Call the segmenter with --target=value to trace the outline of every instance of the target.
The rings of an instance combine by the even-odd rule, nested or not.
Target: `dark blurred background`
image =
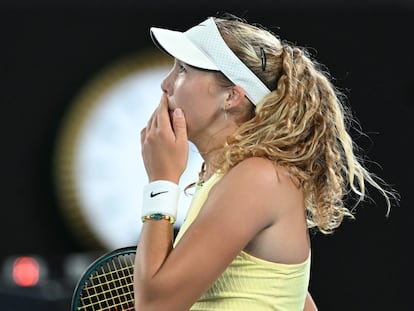
[[[54,183],[52,161],[58,129],[65,114],[74,97],[91,76],[115,60],[152,46],[148,31],[150,26],[170,27],[183,30],[218,12],[230,12],[271,28],[282,38],[310,48],[319,61],[327,66],[337,86],[345,91],[353,111],[369,137],[360,137],[357,141],[366,157],[381,165],[369,164],[369,168],[394,186],[401,194],[400,206],[393,209],[387,219],[385,202],[374,190],[369,189],[375,202],[362,202],[354,221],[346,221],[338,231],[329,236],[313,235],[313,264],[310,289],[320,310],[411,310],[409,303],[411,284],[411,211],[414,201],[409,189],[414,171],[411,156],[413,145],[413,79],[414,66],[412,49],[414,6],[413,0],[341,1],[318,0],[246,1],[223,0],[197,1],[59,0],[16,1],[2,0],[0,6],[0,102],[1,185],[0,265],[4,266],[8,258],[28,254],[40,256],[49,267],[48,281],[32,288],[15,286],[6,282],[8,270],[3,267],[0,288],[0,307],[1,311],[34,310],[69,310],[73,284],[63,282],[65,259],[72,254],[87,253],[98,250],[82,243],[72,231],[61,210]]]

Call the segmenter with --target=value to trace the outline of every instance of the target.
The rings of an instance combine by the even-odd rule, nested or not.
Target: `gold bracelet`
[[[141,217],[142,222],[144,223],[148,220],[167,220],[172,224],[176,223],[175,222],[175,218],[168,215],[166,215],[159,213],[154,213],[156,214],[152,214],[144,216]]]

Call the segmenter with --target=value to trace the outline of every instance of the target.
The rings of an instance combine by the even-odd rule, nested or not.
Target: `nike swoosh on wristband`
[[[153,193],[153,190],[150,194],[150,196],[151,198],[164,193],[167,193],[169,191],[163,191],[155,193]]]

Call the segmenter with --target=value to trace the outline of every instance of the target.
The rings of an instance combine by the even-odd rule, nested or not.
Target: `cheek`
[[[219,117],[220,111],[215,107],[215,103],[211,101],[206,100],[202,98],[198,98],[200,99],[189,102],[189,106],[183,109],[186,117],[188,134],[190,138],[194,135],[196,136],[200,133],[205,131],[214,124]]]
[[[178,82],[175,86],[174,99],[174,103],[176,107],[181,107],[186,113],[192,112],[192,110],[198,110],[202,107],[204,102],[208,100],[207,96],[206,89],[198,83],[182,83]]]
[[[194,80],[190,81],[176,81],[173,98],[173,106],[176,107],[182,108],[186,117],[188,131],[199,131],[206,127],[216,118],[218,113],[217,100],[212,93],[210,82],[203,80]]]
[[[185,81],[179,79],[175,81],[173,94],[171,98],[172,103],[174,107],[178,107],[184,109],[188,107],[190,105],[188,104],[192,99],[193,95],[191,91],[191,89]]]

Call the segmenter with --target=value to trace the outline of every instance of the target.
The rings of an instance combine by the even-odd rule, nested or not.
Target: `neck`
[[[204,128],[203,130],[196,133],[189,134],[189,139],[197,148],[205,161],[207,162],[210,155],[216,150],[220,149],[226,142],[228,137],[233,135],[238,127],[234,122],[228,120],[225,124],[221,124],[218,126],[212,126],[208,128]]]
[[[226,143],[229,136],[233,135],[237,128],[238,127],[235,122],[230,121],[232,120],[228,120],[224,123],[222,123],[218,126],[212,126],[198,133],[191,133],[194,135],[189,136],[189,140],[195,145],[204,161],[205,165],[205,170],[202,178],[204,181],[210,178],[213,173],[215,172],[214,167],[212,164],[212,160]]]

